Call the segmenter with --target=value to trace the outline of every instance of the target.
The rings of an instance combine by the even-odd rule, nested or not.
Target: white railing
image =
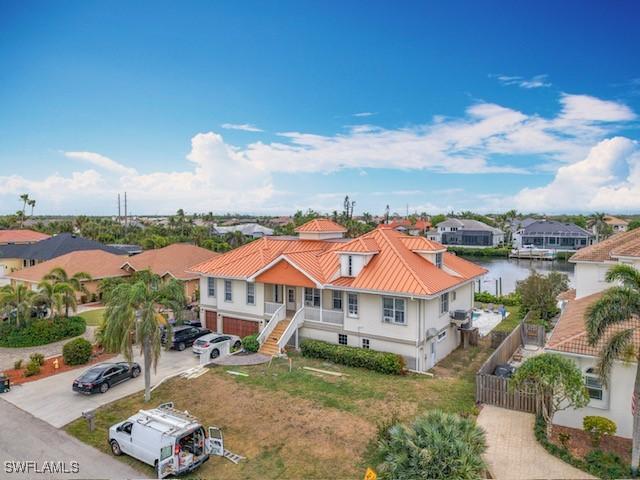
[[[307,320],[325,323],[338,324],[343,324],[344,320],[344,312],[340,310],[322,309],[314,307],[305,307],[305,319]]]
[[[257,339],[260,345],[262,345],[273,331],[278,323],[286,317],[286,312],[285,305],[281,304],[279,308],[275,310],[271,317],[269,321],[258,335]]]
[[[264,305],[264,314],[270,316],[274,314],[283,304],[281,303],[269,302],[265,302]]]
[[[289,340],[296,331],[302,324],[304,322],[305,314],[306,307],[302,306],[294,315],[286,329],[283,332],[278,342],[278,347],[281,352],[284,349]]]

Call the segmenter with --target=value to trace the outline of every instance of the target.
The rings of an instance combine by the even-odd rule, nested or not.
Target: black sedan
[[[201,337],[210,333],[210,330],[203,328],[181,325],[172,329],[172,335],[171,342],[168,346],[169,348],[182,351],[189,346],[193,345],[196,340]],[[168,338],[166,330],[163,330],[162,335],[162,343],[166,346],[168,342]]]
[[[78,378],[73,383],[73,391],[86,394],[101,393],[105,393],[113,386],[128,380],[139,376],[141,372],[141,368],[139,364],[135,363],[130,364],[126,362],[119,362],[117,363],[104,363],[96,365],[87,370]]]

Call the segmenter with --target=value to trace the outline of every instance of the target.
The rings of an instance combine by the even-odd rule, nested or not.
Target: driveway
[[[3,394],[1,398],[57,428],[61,427],[80,417],[83,411],[91,410],[144,389],[144,379],[142,375],[114,387],[104,394],[97,394],[86,396],[72,391],[72,383],[85,369],[81,368],[13,387],[10,392]],[[165,377],[175,374],[198,365],[198,358],[189,349],[182,352],[172,351],[163,351],[158,365],[157,373],[152,373],[152,386]],[[141,357],[137,356],[133,360],[143,365]],[[123,357],[116,357],[113,361],[122,361]]]
[[[493,478],[498,480],[553,479],[589,479],[596,478],[579,470],[548,453],[537,441],[534,435],[535,415],[500,408],[494,406],[484,405],[476,422],[486,430],[488,447],[485,457]]]
[[[0,479],[40,479],[44,480],[57,479],[125,479],[140,478],[141,474],[127,465],[81,442],[62,431],[57,429],[0,399],[0,416],[2,423],[0,430],[0,458],[3,462],[0,466]],[[63,462],[68,471],[74,472],[72,462],[77,462],[77,472],[57,474],[47,473],[36,473],[33,469],[24,473],[15,473],[20,466],[14,462],[31,462],[37,462],[36,466],[41,472],[46,466],[46,462]]]

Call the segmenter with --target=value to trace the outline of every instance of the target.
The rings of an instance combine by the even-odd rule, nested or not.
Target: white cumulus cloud
[[[70,158],[85,161],[110,172],[122,175],[132,175],[136,174],[136,169],[128,167],[105,156],[97,153],[85,151],[68,151],[63,154],[68,158]]]
[[[242,124],[225,123],[221,125],[222,128],[227,129],[237,130],[251,132],[262,132],[263,130],[259,128],[254,125],[248,123]]]

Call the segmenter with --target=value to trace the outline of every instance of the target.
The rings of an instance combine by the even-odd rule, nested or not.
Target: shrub
[[[24,374],[25,377],[29,377],[40,373],[40,364],[31,360],[27,365]]]
[[[248,352],[256,352],[258,351],[260,346],[258,341],[257,339],[258,335],[257,334],[253,334],[245,337],[242,340],[242,344],[244,349]]]
[[[29,358],[31,362],[38,364],[38,366],[40,366],[44,365],[44,355],[40,353],[32,353]]]
[[[372,350],[333,344],[321,341],[307,339],[301,342],[302,355],[306,357],[317,358],[332,361],[332,362],[349,366],[364,368],[387,374],[402,374],[406,366],[404,360],[400,355]]]
[[[14,362],[14,369],[17,370],[21,369],[23,364],[23,359],[19,359]]]
[[[90,360],[92,352],[92,346],[90,342],[83,338],[78,338],[66,343],[63,347],[63,358],[66,365],[78,365],[85,364]]]
[[[600,450],[593,450],[585,456],[585,460],[589,468],[589,471],[600,478],[608,479],[631,478],[631,473],[630,468],[618,455],[608,452],[604,452]]]
[[[507,306],[516,306],[520,305],[520,298],[516,291],[503,296],[497,296],[492,294],[488,292],[478,292],[474,294],[474,299],[476,302],[485,303],[501,304]]]
[[[60,317],[52,320],[48,319],[36,320],[25,326],[18,327],[14,324],[7,322],[0,323],[0,347],[27,347],[43,345],[73,337],[83,334],[86,328],[86,324],[83,318],[77,317],[70,317],[68,318]]]
[[[562,432],[558,434],[558,438],[562,446],[566,449],[568,449],[568,446],[570,441],[572,437],[570,433],[568,433]]]
[[[603,437],[607,435],[615,435],[617,428],[615,422],[607,418],[600,416],[585,416],[583,420],[583,430],[589,434],[593,446],[598,448]]]
[[[481,456],[487,449],[484,431],[476,425],[473,420],[461,418],[457,415],[435,410],[416,418],[411,425],[395,424],[379,440],[378,458],[385,459],[378,467],[381,479],[469,479],[484,478],[486,466]]]

